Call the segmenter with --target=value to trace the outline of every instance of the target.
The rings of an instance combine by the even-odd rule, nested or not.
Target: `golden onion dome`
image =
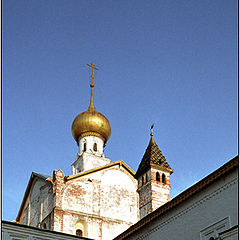
[[[91,90],[91,95],[90,104],[88,110],[79,114],[74,120],[72,124],[72,134],[77,143],[78,143],[79,136],[80,137],[88,135],[92,135],[97,136],[103,138],[105,144],[109,138],[111,134],[111,127],[109,122],[107,118],[102,114],[96,111],[93,102],[93,87],[94,87],[93,83],[90,84]]]

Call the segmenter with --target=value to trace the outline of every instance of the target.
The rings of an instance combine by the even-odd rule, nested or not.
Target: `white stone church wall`
[[[62,208],[64,211],[69,210],[71,211],[84,213],[93,214],[93,208],[92,206],[94,195],[98,193],[93,190],[97,190],[97,187],[95,187],[96,183],[88,182],[89,181],[84,182],[80,181],[75,181],[77,182],[71,182],[73,183],[67,185],[63,193]]]
[[[137,188],[137,181],[133,177],[131,178],[124,172],[117,169],[110,169],[107,171],[105,171],[102,177],[101,186],[102,195],[101,202],[101,216],[114,218],[131,223],[134,223],[138,221],[138,198],[136,190]]]
[[[49,182],[44,181],[40,179],[36,179],[32,185],[32,188],[29,194],[29,196],[25,204],[24,210],[22,216],[20,220],[20,223],[26,224],[31,226],[38,227],[40,226],[40,222],[45,218],[52,212],[53,208],[53,200],[51,188],[51,183]]]
[[[42,211],[42,213],[40,212],[41,221],[45,219],[51,213],[53,209],[53,195],[52,186],[49,182],[49,184],[45,184],[40,190],[40,211]]]
[[[106,239],[110,240],[117,236],[121,233],[128,229],[129,227],[129,225],[125,223],[120,223],[122,224],[115,222],[110,222],[105,221],[102,225],[102,239]]]
[[[85,152],[81,155],[78,154],[77,157],[76,161],[72,164],[72,174],[74,175],[78,173],[90,170],[109,164],[111,161],[110,159],[103,157],[101,157],[96,154],[96,155],[86,152]]]
[[[28,221],[29,210],[30,212],[29,207],[29,197],[26,201],[24,208],[24,210],[22,214],[20,222],[23,224],[28,225],[29,224]]]
[[[82,157],[82,167],[81,171],[85,171],[100,167],[108,164],[112,161],[111,160],[107,158],[97,156],[92,154],[84,153]]]
[[[131,174],[122,167],[116,165],[79,178],[71,180],[65,183],[62,198],[63,224],[63,232],[72,234],[76,234],[76,225],[78,221],[82,221],[86,226],[85,233],[87,237],[95,239],[101,239],[108,240],[119,234],[130,226],[138,221],[138,205],[137,182]],[[61,227],[55,224],[55,229],[61,229]]]

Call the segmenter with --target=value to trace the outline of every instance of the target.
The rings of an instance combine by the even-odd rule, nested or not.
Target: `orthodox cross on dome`
[[[93,99],[93,89],[94,85],[93,80],[94,79],[93,74],[94,69],[97,70],[99,69],[97,68],[96,68],[94,63],[90,63],[92,64],[87,64],[88,66],[92,68],[91,81],[90,88],[91,86],[91,91],[90,104],[88,110],[88,111],[92,112],[96,111],[94,106]]]
[[[91,81],[90,87],[92,87],[90,88],[94,87],[93,80],[94,79],[93,74],[94,69],[97,70],[99,69],[97,68],[96,68],[94,63],[90,63],[92,64],[87,64],[88,66],[92,68]]]

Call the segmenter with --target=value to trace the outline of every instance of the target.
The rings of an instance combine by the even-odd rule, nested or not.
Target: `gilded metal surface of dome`
[[[108,120],[105,116],[100,113],[96,111],[89,111],[89,108],[88,110],[84,112],[79,114],[74,120],[72,126],[72,132],[74,139],[78,142],[79,137],[87,135],[93,135],[104,138],[104,142],[107,142],[111,134],[111,128],[110,124]]]
[[[91,66],[92,68],[92,81],[90,85],[91,89],[91,93],[90,104],[88,110],[79,114],[74,120],[72,124],[72,134],[77,143],[78,143],[79,136],[80,137],[88,135],[92,135],[97,136],[103,138],[104,142],[106,143],[109,138],[111,134],[111,127],[109,122],[107,118],[102,114],[96,111],[93,102],[93,86],[94,88],[93,79],[93,70],[94,66],[93,62]]]

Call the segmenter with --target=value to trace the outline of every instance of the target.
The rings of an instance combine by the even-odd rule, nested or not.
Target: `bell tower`
[[[140,219],[141,219],[161,206],[170,200],[169,195],[171,186],[170,183],[170,176],[173,171],[170,167],[166,160],[155,141],[153,137],[153,124],[151,128],[150,140],[147,148],[135,175],[135,177],[138,181],[139,205]]]

